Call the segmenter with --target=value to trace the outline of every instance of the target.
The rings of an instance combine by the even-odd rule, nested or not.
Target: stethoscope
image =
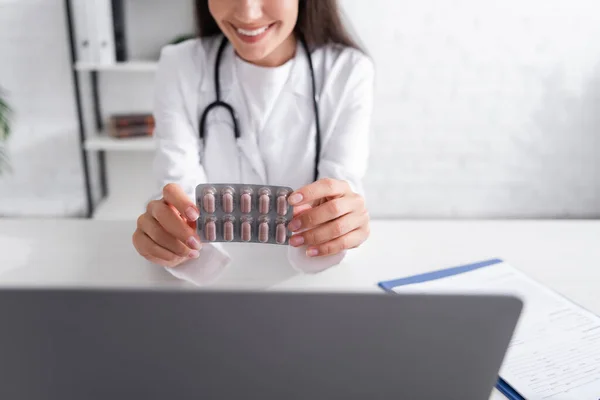
[[[201,116],[199,128],[199,136],[204,150],[204,141],[206,134],[206,120],[209,112],[213,109],[219,107],[225,108],[230,114],[233,124],[233,130],[236,142],[240,139],[240,132],[237,115],[234,108],[229,104],[221,100],[220,85],[220,66],[222,54],[228,42],[227,38],[223,37],[217,53],[215,64],[215,73],[214,77],[216,94],[216,100],[208,105],[203,112]],[[318,167],[320,158],[321,142],[321,133],[318,108],[318,100],[316,90],[316,84],[313,64],[311,55],[306,42],[301,36],[300,41],[307,55],[310,71],[312,84],[313,102],[314,112],[316,123],[316,150],[314,170],[314,181],[318,180]]]

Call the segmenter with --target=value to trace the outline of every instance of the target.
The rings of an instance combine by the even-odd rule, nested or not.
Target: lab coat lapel
[[[287,107],[282,113],[272,113],[272,117],[268,122],[267,126],[271,129],[284,127],[289,127],[286,129],[303,128],[311,125],[307,123],[307,119],[314,120],[312,117],[314,113],[312,99],[312,83],[308,55],[300,42],[298,42],[294,61],[287,84],[282,91],[278,104],[283,104]],[[286,120],[282,125],[282,118]],[[305,130],[301,134],[306,135]]]
[[[240,134],[240,138],[238,142],[241,154],[245,157],[256,174],[260,177],[262,184],[267,184],[266,168],[258,146],[257,133],[251,130],[250,118],[242,90],[241,84],[237,78],[235,72],[235,54],[232,46],[228,45],[222,56],[220,75],[221,95],[221,99],[232,106],[235,110],[236,116],[239,124]],[[227,134],[234,134],[232,131]],[[219,115],[227,115],[223,113]]]
[[[269,137],[273,138],[272,146],[277,147],[286,145],[275,139],[292,135],[300,135],[304,136],[310,133],[306,131],[315,131],[314,118],[314,113],[312,101],[312,83],[308,61],[308,57],[302,45],[298,43],[296,51],[296,55],[286,84],[280,93],[279,97],[266,123],[264,128]]]
[[[291,73],[289,83],[287,87],[287,92],[293,93],[303,99],[312,99],[312,85],[311,74],[309,66],[309,56],[299,41],[298,40],[294,64]],[[319,87],[319,82],[316,82],[316,86]]]
[[[189,121],[194,130],[197,134],[197,138],[199,141],[199,125],[200,115],[198,114],[199,100],[199,95],[201,92],[203,96],[207,96],[210,89],[206,84],[206,80],[202,81],[199,74],[190,74],[191,77],[190,82],[186,82],[186,85],[183,86],[184,90],[182,91],[184,98],[184,102],[189,119]],[[200,61],[202,56],[200,46],[202,45],[198,42],[196,51],[195,64],[195,68],[200,69],[202,66]]]

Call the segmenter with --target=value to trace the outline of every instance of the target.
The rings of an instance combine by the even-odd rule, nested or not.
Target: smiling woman
[[[217,1],[211,0],[209,4],[211,13],[221,30],[236,49],[238,54],[247,61],[257,63],[264,66],[278,66],[291,59],[295,51],[295,41],[292,34],[298,12],[298,0],[287,0],[270,3],[260,11],[261,4],[257,2],[252,3],[250,7],[239,7],[231,6],[232,1]]]
[[[132,241],[139,253],[150,261],[167,267],[176,276],[193,281],[202,275],[222,270],[231,260],[219,243],[201,242],[196,230],[205,228],[196,201],[195,188],[202,183],[235,183],[284,186],[295,189],[288,202],[294,207],[294,216],[287,226],[292,235],[288,252],[289,263],[302,270],[316,272],[341,262],[348,250],[358,247],[369,237],[369,216],[363,197],[362,181],[368,164],[370,123],[373,95],[374,65],[350,37],[342,22],[338,3],[334,0],[196,0],[199,37],[163,48],[156,77],[154,117],[157,146],[155,166],[160,193],[139,219]]]
[[[303,37],[312,48],[332,43],[336,43],[359,50],[359,46],[352,39],[341,21],[339,7],[336,0],[282,0],[276,1],[196,0],[196,8],[199,36],[205,37],[221,34],[226,36],[243,59],[263,66],[279,66],[294,56],[296,35],[291,34],[295,32]]]

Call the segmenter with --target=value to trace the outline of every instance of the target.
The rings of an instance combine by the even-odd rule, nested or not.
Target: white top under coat
[[[235,72],[236,79],[240,82],[244,99],[245,107],[249,110],[248,114],[250,118],[249,128],[256,134],[259,147],[265,142],[272,138],[264,137],[264,127],[272,112],[281,92],[288,81],[295,58],[290,60],[281,66],[271,68],[258,66],[244,60],[239,57],[235,57]]]
[[[313,109],[311,81],[307,55],[299,43],[294,59],[281,67],[272,69],[257,67],[239,59],[230,44],[223,52],[220,71],[221,99],[233,106],[237,112],[241,133],[239,150],[235,142],[230,115],[223,109],[213,109],[208,118],[205,141],[206,153],[199,139],[199,124],[201,113],[215,99],[214,64],[221,37],[190,40],[163,48],[156,77],[154,109],[156,148],[154,170],[157,180],[157,193],[165,184],[173,182],[179,184],[191,198],[195,200],[195,186],[205,182],[263,184],[287,186],[297,189],[313,181],[316,128]],[[363,193],[362,180],[367,169],[374,83],[374,67],[370,59],[357,50],[329,44],[312,52],[319,106],[322,142],[319,178],[328,177],[347,181],[355,192]],[[226,244],[205,244],[198,259],[189,261],[174,269],[168,269],[173,275],[199,285],[207,283],[219,275],[230,262]],[[312,258],[305,256],[305,249],[289,246],[288,259],[294,267],[305,272],[318,272],[337,264],[346,256],[347,251],[335,256]]]

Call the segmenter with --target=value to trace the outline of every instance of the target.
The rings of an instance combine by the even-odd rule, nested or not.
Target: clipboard
[[[379,282],[378,286],[387,292],[397,294],[393,289],[400,286],[404,286],[429,281],[440,279],[472,271],[501,263],[504,261],[500,259],[492,259],[466,265],[458,266],[403,278],[392,280]],[[521,395],[503,379],[499,377],[495,387],[506,397],[511,400],[527,400]]]

